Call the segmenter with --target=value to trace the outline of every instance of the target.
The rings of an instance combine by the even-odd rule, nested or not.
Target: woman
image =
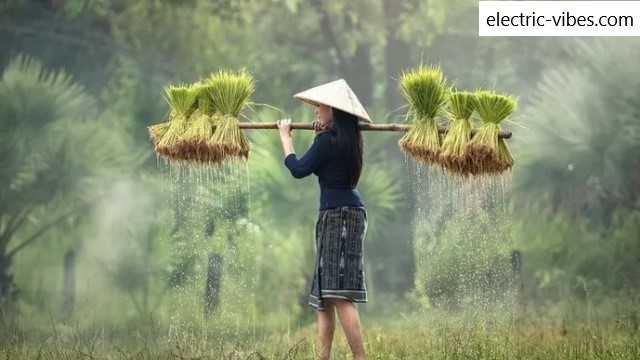
[[[293,147],[291,133],[291,121],[287,119],[278,121],[278,126],[284,151],[285,164],[295,178],[303,178],[313,173],[318,177],[320,188],[320,212],[316,227],[316,252],[315,267],[311,284],[309,304],[318,310],[319,359],[329,359],[335,326],[335,314],[337,313],[355,359],[365,359],[365,352],[362,340],[358,310],[354,303],[367,303],[367,295],[364,272],[363,245],[367,229],[367,217],[365,205],[356,187],[361,176],[363,164],[363,142],[358,123],[371,121],[354,94],[344,80],[340,79],[297,94],[296,98],[314,104],[317,119],[314,124],[317,132],[313,143],[304,156],[298,158]]]

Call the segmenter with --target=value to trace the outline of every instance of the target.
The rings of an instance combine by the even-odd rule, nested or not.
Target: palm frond
[[[615,198],[615,202],[633,203],[639,194],[631,190],[638,187],[632,170],[640,167],[638,157],[628,155],[640,152],[640,100],[640,79],[633,74],[636,60],[640,54],[640,42],[636,39],[623,39],[614,43],[598,40],[580,43],[569,51],[573,55],[572,64],[546,71],[537,87],[536,92],[523,112],[523,117],[536,120],[528,124],[529,131],[514,144],[514,155],[519,158],[522,165],[516,172],[516,184],[520,192],[549,200],[543,203],[558,206],[571,213],[582,212],[592,206],[603,206],[604,199]]]

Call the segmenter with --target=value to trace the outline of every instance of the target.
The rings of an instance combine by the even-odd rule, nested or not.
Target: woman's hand
[[[281,138],[282,137],[291,137],[291,119],[281,119],[276,122],[277,126],[279,130]]]
[[[312,122],[312,125],[315,131],[316,136],[318,134],[329,130],[329,126],[323,124],[319,121],[317,120]]]
[[[285,157],[293,153],[294,153],[292,137],[291,136],[291,119],[281,119],[276,122],[278,128],[280,133],[280,137],[283,147]]]

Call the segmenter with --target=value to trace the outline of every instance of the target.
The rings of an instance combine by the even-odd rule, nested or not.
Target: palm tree
[[[546,71],[537,89],[537,94],[523,112],[521,117],[526,119],[526,131],[520,131],[521,135],[514,145],[514,153],[521,164],[515,168],[517,185],[530,198],[541,197],[554,208],[560,208],[573,214],[586,214],[595,219],[608,219],[616,207],[637,208],[640,197],[640,160],[636,155],[640,150],[640,80],[634,73],[640,53],[640,42],[636,39],[618,39],[614,41],[597,40],[591,43],[581,42],[571,51],[573,58],[570,64]]]
[[[139,152],[131,151],[122,124],[109,118],[107,113],[99,113],[94,99],[88,95],[82,86],[76,83],[63,71],[48,72],[38,60],[19,55],[5,69],[0,82],[0,184],[0,298],[4,300],[13,298],[17,292],[10,273],[11,260],[23,249],[33,244],[51,229],[74,216],[90,210],[91,204],[102,196],[109,183],[120,175],[126,173],[143,159]]]

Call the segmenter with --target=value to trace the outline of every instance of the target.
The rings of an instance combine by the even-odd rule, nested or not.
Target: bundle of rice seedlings
[[[440,67],[426,67],[421,65],[418,69],[403,73],[399,85],[401,92],[408,102],[410,107],[409,115],[413,119],[409,130],[399,141],[399,146],[403,152],[410,154],[421,162],[430,163],[436,163],[440,152],[441,140],[436,119],[446,101],[449,90],[445,77]]]
[[[148,127],[148,132],[149,130],[150,137],[154,145],[154,147],[156,147],[158,143],[166,133],[170,126],[170,122],[168,121],[166,122],[161,123],[157,124],[154,124]]]
[[[248,138],[238,126],[238,119],[230,115],[221,115],[217,120],[216,130],[212,138],[214,149],[213,155],[220,163],[233,158],[245,160],[247,159],[250,151],[250,142]]]
[[[505,140],[506,139],[498,138],[499,153],[498,151],[499,156],[498,160],[499,168],[499,172],[503,172],[508,170],[512,168],[515,162],[512,154]]]
[[[235,73],[227,71],[221,71],[211,76],[208,82],[212,105],[215,109],[218,116],[216,123],[216,129],[211,138],[210,144],[213,148],[217,158],[221,161],[234,158],[247,160],[250,149],[250,142],[247,136],[239,127],[239,117],[242,110],[246,107],[250,105],[250,98],[255,89],[253,77],[244,70]]]
[[[470,119],[473,112],[473,94],[468,92],[452,92],[449,97],[449,105],[450,109],[447,113],[450,120],[449,129],[442,142],[442,149],[439,159],[442,166],[454,174],[466,176],[470,173],[469,165],[469,160],[466,153],[467,145],[470,140],[471,136],[472,125]]]
[[[198,86],[193,89],[196,93],[195,109],[191,115],[189,121],[189,125],[182,136],[178,145],[182,159],[190,162],[207,163],[215,163],[219,160],[211,139],[213,135],[215,126],[215,110],[212,104],[210,93],[210,85],[204,84]]]
[[[183,155],[178,145],[182,136],[187,128],[188,120],[193,110],[193,106],[196,101],[197,93],[192,88],[184,86],[172,86],[165,87],[166,98],[172,109],[169,124],[163,136],[158,142],[156,146],[156,152],[161,155],[173,160],[182,159]]]
[[[470,165],[470,170],[472,174],[498,174],[509,169],[513,166],[514,161],[510,151],[504,139],[499,139],[499,133],[501,129],[500,123],[515,111],[517,107],[517,100],[515,97],[496,93],[492,91],[481,91],[476,93],[473,99],[473,103],[474,109],[478,114],[482,120],[483,124],[467,145],[467,154],[471,160]]]

